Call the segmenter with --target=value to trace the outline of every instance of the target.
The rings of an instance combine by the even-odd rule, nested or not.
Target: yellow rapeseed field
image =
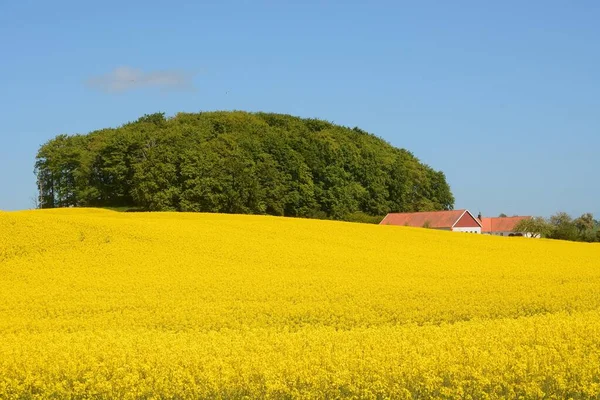
[[[600,245],[543,240],[481,236],[413,228],[259,216],[161,213],[120,213],[90,209],[0,212],[0,399],[35,398],[313,398],[600,398]]]

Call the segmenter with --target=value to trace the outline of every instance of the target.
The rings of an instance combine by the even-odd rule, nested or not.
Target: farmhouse
[[[516,225],[523,220],[533,218],[530,216],[496,217],[479,217],[482,223],[482,233],[484,234],[502,236],[518,236],[533,237],[532,233],[524,232],[514,232]]]
[[[417,227],[422,227],[459,232],[473,233],[480,234],[482,229],[481,222],[476,218],[466,209],[458,210],[427,212],[403,213],[389,213],[380,223],[380,225],[393,225]]]

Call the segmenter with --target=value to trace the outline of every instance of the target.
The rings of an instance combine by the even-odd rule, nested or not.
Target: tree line
[[[143,210],[268,214],[272,215],[353,220],[376,222],[388,212],[432,211],[453,209],[454,199],[444,174],[422,163],[409,151],[394,147],[383,140],[358,128],[348,128],[317,119],[305,119],[282,114],[235,112],[180,113],[167,119],[164,113],[150,114],[116,128],[103,129],[85,134],[59,135],[40,146],[35,162],[40,208],[83,206],[104,207],[121,207]]]
[[[588,242],[600,242],[600,221],[595,220],[593,214],[586,213],[575,219],[565,212],[558,212],[549,218],[537,217],[520,221],[514,228],[514,232],[529,232],[539,237],[544,237],[554,239]]]

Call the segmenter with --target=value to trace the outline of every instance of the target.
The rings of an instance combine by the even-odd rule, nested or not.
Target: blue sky
[[[388,2],[328,1],[279,2],[269,1],[158,2],[154,1],[3,1],[0,7],[0,111],[0,210],[30,208],[35,195],[34,158],[40,144],[60,133],[85,133],[95,129],[121,125],[146,113],[219,110],[271,111],[320,118],[348,126],[358,126],[412,152],[422,161],[445,172],[456,198],[456,207],[495,216],[499,213],[549,215],[561,209],[575,215],[590,211],[600,216],[600,2],[594,1],[453,1]]]

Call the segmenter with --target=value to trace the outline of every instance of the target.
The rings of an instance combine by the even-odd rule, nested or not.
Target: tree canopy
[[[529,232],[535,237],[544,237],[554,239],[589,242],[600,241],[600,227],[591,213],[586,213],[575,219],[565,212],[557,212],[548,219],[537,217],[520,221],[514,228],[514,232]]]
[[[544,218],[540,217],[534,217],[532,218],[522,219],[515,225],[514,232],[526,232],[532,235],[535,238],[546,237],[552,232],[551,226]]]
[[[394,147],[383,140],[358,128],[353,129],[316,119],[305,119],[281,114],[234,112],[180,113],[168,119],[163,113],[147,115],[120,127],[104,129],[85,134],[59,135],[42,145],[37,155],[35,164],[39,193],[39,203],[42,208],[81,206],[110,207],[134,207],[146,210],[269,214],[274,215],[342,219],[354,218],[363,219],[392,212],[427,211],[453,209],[454,199],[444,174],[422,163],[409,151]]]

